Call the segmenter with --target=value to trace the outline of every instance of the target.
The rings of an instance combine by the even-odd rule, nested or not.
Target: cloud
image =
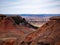
[[[12,1],[12,0],[9,2],[10,1],[5,1],[4,3],[4,1],[0,3],[0,9],[1,7],[0,12],[0,13],[18,13],[16,14],[21,13],[19,14],[28,13],[26,14],[30,13],[28,14],[33,13],[38,13],[36,14],[40,13],[38,14],[43,13],[59,13],[60,7],[60,0],[56,1],[58,0],[18,0]],[[7,11],[8,11],[9,12],[7,12]]]

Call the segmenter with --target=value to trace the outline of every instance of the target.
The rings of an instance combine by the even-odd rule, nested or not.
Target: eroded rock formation
[[[38,29],[38,27],[36,27],[30,24],[23,18],[19,16],[10,16],[0,15],[0,45],[60,45],[60,35],[59,37],[60,33],[60,16],[51,17],[50,19],[51,20],[47,22],[42,26]],[[36,30],[35,31],[35,29],[36,29]]]
[[[21,17],[21,16],[18,16],[18,15],[17,16],[6,16],[6,15],[0,15],[0,40],[2,40],[4,42],[5,41],[5,43],[3,44],[2,45],[6,44],[5,45],[10,45],[6,43],[9,43],[9,41],[7,41],[7,39],[9,39],[10,40],[10,38],[16,38],[17,41],[18,42],[18,45],[19,45],[22,40],[24,40],[24,38],[26,37],[27,34],[32,32],[35,31],[35,29],[37,29],[39,27],[35,28],[33,25],[29,24],[24,18]],[[12,43],[11,45],[13,45]],[[12,39],[12,40],[15,41]],[[6,39],[6,38],[8,38]],[[29,27],[28,27],[29,26]],[[3,40],[4,39],[4,40]],[[6,39],[6,40],[5,39]],[[7,41],[7,42],[6,41]]]
[[[24,41],[24,42],[28,44],[30,42],[31,42],[30,45],[58,45],[60,44],[60,36],[59,37],[60,33],[60,17],[56,16],[58,17],[51,17],[50,20],[51,21],[49,21],[43,25],[43,26],[38,29],[39,30],[32,33],[28,34]],[[58,44],[58,43],[59,43],[59,44]]]

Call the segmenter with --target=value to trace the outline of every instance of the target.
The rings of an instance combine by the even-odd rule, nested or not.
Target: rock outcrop
[[[9,39],[10,40],[10,37],[14,41],[14,39],[13,38],[16,38],[16,40],[17,40],[18,44],[22,41],[23,41],[27,34],[31,33],[31,32],[35,31],[35,29],[37,29],[38,27],[36,27],[30,24],[23,18],[20,16],[17,15],[16,16],[6,16],[6,15],[0,15],[0,40],[7,41],[7,39]],[[6,43],[7,43],[7,42],[5,42],[5,45],[7,45]],[[12,43],[11,45],[13,45]],[[6,38],[8,38],[6,39]],[[8,41],[8,42],[10,42]],[[4,39],[4,40],[3,39]],[[3,45],[3,44],[2,44]],[[9,44],[8,44],[9,45]]]
[[[24,41],[24,42],[28,44],[29,42],[30,44],[31,45],[59,45],[60,43],[60,35],[59,37],[60,33],[60,17],[58,16],[54,17],[51,17],[50,20],[51,21],[49,21],[43,25],[43,26],[38,29],[39,30],[32,33],[28,34]]]
[[[20,16],[12,16],[0,15],[0,45],[60,45],[60,35],[59,37],[60,33],[60,16],[51,17],[50,20],[51,21],[46,22],[44,25],[39,28],[32,25],[25,20],[25,18],[23,18]]]

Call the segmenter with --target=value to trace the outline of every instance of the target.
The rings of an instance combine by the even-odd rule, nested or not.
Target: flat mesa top
[[[50,20],[60,20],[60,16],[53,16],[55,17],[51,17]]]

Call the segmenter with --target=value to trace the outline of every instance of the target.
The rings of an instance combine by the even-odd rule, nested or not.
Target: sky
[[[0,0],[0,14],[60,14],[60,0]]]

